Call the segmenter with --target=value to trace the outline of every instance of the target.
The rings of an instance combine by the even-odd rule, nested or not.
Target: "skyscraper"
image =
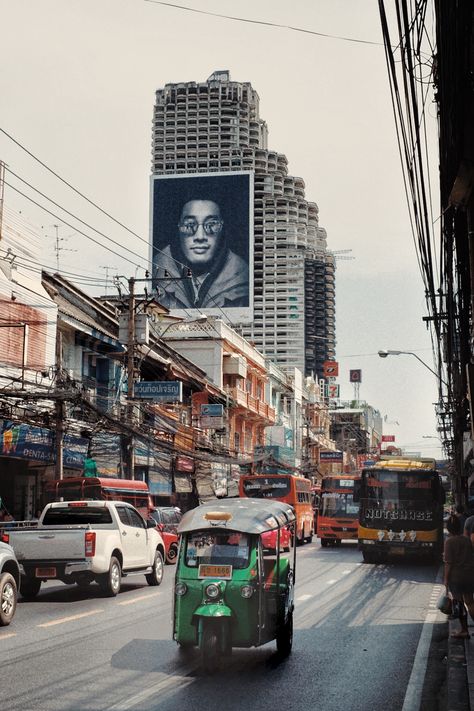
[[[306,200],[304,179],[288,175],[288,162],[286,156],[268,148],[268,131],[266,123],[259,115],[259,96],[250,84],[231,81],[229,71],[215,71],[207,81],[170,84],[157,90],[154,110],[152,171],[154,175],[169,175],[234,171],[252,171],[254,175],[254,270],[253,293],[254,317],[251,323],[232,323],[262,352],[284,369],[298,368],[307,375],[314,374],[322,375],[322,362],[335,357],[335,319],[334,256],[327,250],[326,233],[319,225],[317,204]]]

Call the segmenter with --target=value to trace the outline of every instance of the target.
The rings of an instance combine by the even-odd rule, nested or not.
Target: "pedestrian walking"
[[[451,594],[452,598],[458,602],[461,629],[450,636],[457,638],[469,638],[466,607],[469,612],[470,616],[474,618],[474,554],[473,547],[469,539],[463,535],[460,519],[453,513],[448,519],[446,525],[448,535],[444,547],[444,582],[447,593]]]

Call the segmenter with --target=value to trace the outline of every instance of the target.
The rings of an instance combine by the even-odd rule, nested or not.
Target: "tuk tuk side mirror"
[[[146,520],[147,528],[147,529],[151,529],[156,527],[156,522],[151,518],[150,518]]]

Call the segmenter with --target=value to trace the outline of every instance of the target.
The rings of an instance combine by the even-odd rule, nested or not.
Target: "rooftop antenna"
[[[56,254],[56,270],[58,273],[60,269],[59,262],[59,255],[61,251],[77,252],[78,250],[74,249],[70,249],[59,245],[61,242],[65,242],[70,237],[77,233],[72,233],[65,237],[59,237],[59,225],[55,224],[53,226],[55,230],[55,241],[54,250]]]

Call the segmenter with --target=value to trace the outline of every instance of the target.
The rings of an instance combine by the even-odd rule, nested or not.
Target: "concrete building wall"
[[[296,367],[305,374],[320,368],[324,360],[334,356],[334,333],[327,333],[318,345],[318,356],[311,350],[307,361],[307,326],[305,322],[306,308],[315,302],[314,281],[305,281],[305,260],[318,258],[324,262],[326,253],[326,232],[319,227],[317,204],[305,198],[305,184],[302,178],[288,175],[288,160],[283,154],[268,149],[268,131],[266,123],[259,115],[259,96],[249,83],[232,82],[228,71],[217,71],[206,81],[169,84],[157,91],[153,122],[152,172],[156,174],[248,170],[254,172],[254,318],[251,324],[233,324],[263,353],[285,370]],[[319,329],[330,327],[327,310],[329,296],[325,292],[321,314],[317,316]],[[327,277],[324,271],[320,276],[322,288],[326,289]]]

